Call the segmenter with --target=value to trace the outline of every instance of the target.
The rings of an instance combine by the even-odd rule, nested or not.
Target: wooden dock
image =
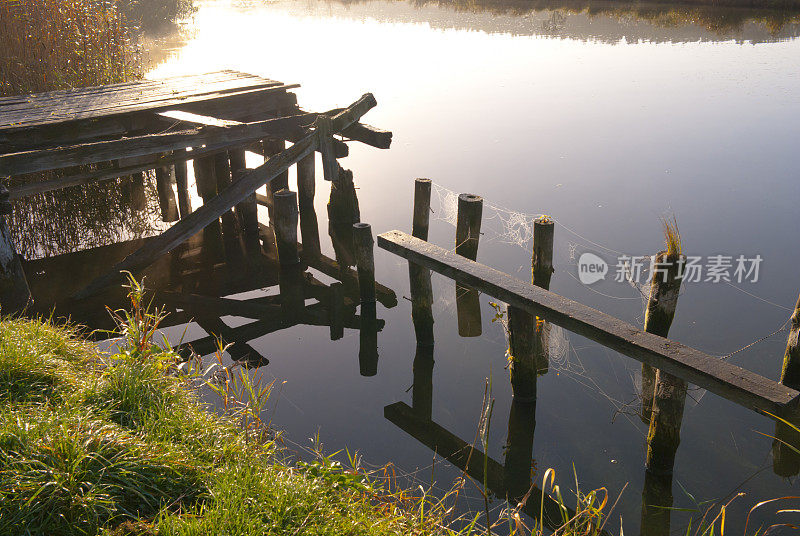
[[[794,417],[800,392],[784,385],[669,339],[645,332],[623,321],[582,304],[530,284],[400,231],[391,231],[378,236],[378,246],[411,262],[441,274],[521,309],[628,356],[667,372],[745,407],[779,416]]]
[[[74,294],[86,298],[122,281],[119,271],[139,272],[207,227],[220,225],[228,239],[243,233],[258,237],[260,230],[257,214],[256,189],[267,186],[266,200],[272,217],[272,194],[288,188],[288,167],[298,164],[300,224],[308,253],[318,248],[316,215],[309,212],[315,194],[314,151],[323,153],[324,178],[344,191],[352,191],[352,172],[342,169],[337,159],[348,155],[346,141],[357,141],[379,148],[389,148],[392,133],[360,123],[360,117],[377,104],[373,96],[367,93],[348,107],[321,113],[309,113],[298,106],[296,96],[288,90],[299,86],[234,71],[218,72],[37,94],[0,98],[0,176],[10,184],[0,205],[7,214],[11,201],[44,192],[122,177],[135,177],[154,169],[163,222],[177,222]],[[0,301],[5,311],[22,310],[27,287],[8,230],[4,226],[0,248]],[[201,207],[192,207],[188,190],[187,165],[192,160],[198,194],[204,199]],[[245,168],[245,150],[263,154],[266,163],[253,169]],[[341,203],[352,225],[359,217],[347,198]]]

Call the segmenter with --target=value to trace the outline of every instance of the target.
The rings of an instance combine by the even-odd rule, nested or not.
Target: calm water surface
[[[787,319],[800,288],[797,201],[800,197],[800,43],[797,24],[773,25],[740,19],[741,13],[718,18],[661,14],[647,19],[625,12],[593,15],[551,11],[468,10],[436,5],[378,1],[361,3],[280,0],[275,2],[227,1],[202,3],[181,34],[151,43],[152,77],[229,68],[303,85],[297,92],[301,106],[318,111],[346,105],[366,91],[374,92],[379,104],[364,120],[394,133],[392,150],[382,151],[354,143],[343,165],[354,170],[363,218],[377,232],[410,229],[413,177],[426,176],[435,182],[431,242],[452,248],[451,192],[470,192],[485,196],[484,232],[477,260],[525,279],[529,275],[530,244],[524,231],[534,215],[545,213],[556,219],[555,271],[551,290],[641,326],[644,315],[639,292],[623,282],[605,281],[589,287],[577,282],[575,259],[583,251],[595,252],[611,264],[612,276],[618,254],[651,255],[663,246],[659,217],[676,215],[687,255],[762,256],[758,283],[686,283],[670,336],[714,355],[726,355],[778,329]],[[415,347],[410,312],[407,263],[380,250],[376,257],[378,280],[398,291],[399,307],[378,312],[388,322],[379,336],[379,373],[368,379],[358,376],[358,332],[332,343],[325,327],[294,327],[250,342],[272,360],[266,371],[282,383],[271,410],[274,426],[286,430],[287,439],[305,446],[316,432],[329,452],[346,447],[376,466],[391,461],[420,482],[447,489],[458,472],[439,461],[432,472],[433,453],[383,416],[384,405],[409,400]],[[583,490],[605,486],[613,497],[628,483],[613,519],[634,535],[639,528],[647,429],[635,413],[639,363],[576,336],[563,333],[548,373],[540,378],[533,455],[538,477],[551,466],[568,488],[574,466]],[[675,469],[675,507],[693,508],[693,501],[719,500],[738,490],[745,492],[728,520],[740,532],[747,509],[759,499],[797,494],[793,479],[778,478],[772,471],[771,421],[695,388],[689,392]],[[482,337],[468,339],[457,336],[453,282],[434,275],[435,354],[433,420],[470,443],[475,436],[486,376],[492,375],[495,406],[488,451],[502,463],[510,396],[505,367],[505,336],[484,296]],[[786,332],[731,356],[729,361],[777,380]],[[326,189],[317,195],[317,212],[325,215]],[[674,512],[673,529],[679,530],[687,514]],[[769,516],[769,520],[790,520],[792,513]]]

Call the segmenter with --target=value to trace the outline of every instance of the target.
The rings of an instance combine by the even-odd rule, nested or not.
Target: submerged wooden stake
[[[5,216],[11,213],[11,204],[9,200],[9,190],[4,186],[0,185],[0,312],[4,316],[22,312],[32,301],[30,291],[20,259],[14,249],[9,230],[6,224]]]
[[[476,260],[479,242],[482,215],[483,199],[479,196],[471,194],[459,194],[456,230],[456,242],[455,253],[474,261]],[[456,283],[456,299],[459,335],[463,337],[477,337],[481,335],[482,331],[479,295],[476,289]]]
[[[297,193],[285,189],[274,193],[274,209],[275,223],[274,227],[279,261],[282,266],[296,265],[300,262],[297,246],[298,212],[297,199]]]

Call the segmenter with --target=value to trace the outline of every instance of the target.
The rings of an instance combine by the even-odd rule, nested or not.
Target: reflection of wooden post
[[[683,264],[683,260],[672,259],[668,270],[655,273],[655,265],[664,266],[668,261],[666,252],[661,252],[654,257],[653,276],[651,283],[651,289],[646,311],[644,329],[649,333],[666,337],[670,327],[676,310],[681,281],[679,271]],[[649,423],[653,405],[653,399],[655,391],[656,371],[652,366],[642,363],[642,410],[641,417],[644,422]]]
[[[375,303],[376,299],[375,286],[374,243],[370,224],[364,223],[357,223],[353,225],[353,235],[361,302],[362,305],[366,303]]]
[[[422,345],[418,344],[416,348],[416,353],[413,364],[412,408],[419,417],[426,420],[431,420],[432,416],[432,407],[433,381],[432,376],[434,365],[434,350],[433,345]]]
[[[300,226],[304,256],[318,256],[321,250],[317,216],[314,207],[315,185],[315,153],[311,153],[297,163],[298,198],[300,218]]]
[[[800,448],[800,432],[791,426],[781,421],[777,421],[774,435],[775,439],[772,446],[773,454],[773,471],[780,476],[785,477],[797,475],[800,471],[800,456],[791,447]],[[792,315],[790,329],[783,360],[780,383],[794,389],[800,389],[800,297],[799,297]],[[800,418],[787,419],[796,427],[800,428]]]
[[[342,282],[336,281],[330,285],[330,295],[328,307],[330,326],[330,336],[331,340],[337,340],[343,338],[344,326],[344,288]]]
[[[483,201],[480,196],[469,194],[460,194],[458,200],[458,206],[456,232],[456,243],[455,252],[460,255],[472,260],[476,260],[480,235]],[[456,298],[459,335],[463,337],[476,337],[482,334],[479,294],[475,289],[456,283]]]
[[[181,218],[184,218],[192,212],[192,208],[190,198],[188,187],[188,162],[185,160],[175,163],[175,175],[178,197],[178,205]]]
[[[304,273],[299,263],[287,265],[281,265],[279,272],[279,285],[281,310],[284,320],[288,320],[291,322],[300,321],[305,306],[304,283]]]
[[[28,305],[32,301],[30,291],[20,259],[15,251],[7,225],[5,216],[11,213],[11,203],[9,199],[9,190],[4,186],[0,185],[0,312],[5,316],[23,311]]]
[[[378,331],[375,301],[369,302],[362,301],[360,311],[360,335],[359,358],[360,374],[363,376],[376,376],[378,369],[378,361],[377,336]]]
[[[409,263],[410,290],[412,306],[412,318],[418,345],[434,345],[432,304],[433,298],[430,270],[413,263]],[[431,189],[432,183],[430,179],[418,178],[415,182],[412,233],[414,237],[427,241],[429,228]]]
[[[155,168],[157,193],[162,217],[162,221],[167,222],[175,221],[179,219],[178,210],[174,193],[172,189],[172,166]]]
[[[532,472],[532,460],[535,425],[535,404],[521,404],[514,398],[510,409],[504,470],[507,498],[511,501],[517,500],[524,496],[531,486]]]
[[[258,219],[256,193],[254,192],[235,206],[235,210],[239,223],[244,233],[248,235],[258,235]],[[233,182],[237,181],[247,172],[246,163],[246,157],[244,148],[238,148],[229,150],[229,155],[231,178]]]
[[[296,193],[285,189],[274,194],[274,225],[279,262],[281,266],[295,265],[299,263],[297,244],[298,210]]]
[[[655,535],[666,536],[670,531],[670,509],[672,505],[672,476],[676,452],[680,442],[680,431],[684,409],[687,386],[685,381],[661,370],[656,370],[647,445],[645,485],[643,492],[642,519],[642,535],[647,536]],[[662,251],[654,259],[651,293],[645,317],[645,331],[666,337],[675,314],[685,260],[682,255],[669,255]]]
[[[671,510],[673,504],[672,483],[672,474],[657,474],[646,470],[642,496],[641,521],[640,532],[641,536],[669,536],[670,532]]]

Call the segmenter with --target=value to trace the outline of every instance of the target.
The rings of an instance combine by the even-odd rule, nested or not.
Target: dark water
[[[303,85],[297,92],[301,106],[318,111],[344,105],[370,90],[380,102],[364,121],[394,132],[393,148],[385,152],[353,143],[343,166],[354,170],[362,218],[377,232],[410,229],[414,177],[427,176],[435,182],[430,241],[447,248],[454,247],[453,193],[470,192],[485,197],[484,228],[477,260],[524,279],[529,277],[531,219],[542,212],[555,218],[555,269],[551,290],[641,326],[644,315],[640,291],[614,279],[618,255],[653,255],[663,246],[660,217],[676,215],[686,255],[762,258],[758,281],[686,283],[670,337],[714,355],[725,356],[779,329],[788,318],[800,287],[797,243],[800,154],[800,44],[797,17],[741,11],[694,11],[681,8],[534,11],[503,5],[471,9],[445,3],[372,2],[345,4],[308,1],[202,3],[181,34],[152,42],[153,76],[231,68]],[[300,325],[249,340],[249,345],[271,361],[262,371],[278,382],[269,415],[290,442],[307,446],[316,433],[327,449],[359,451],[370,465],[391,463],[416,482],[447,490],[460,472],[435,459],[431,450],[384,416],[384,407],[400,401],[410,404],[415,349],[406,261],[378,249],[376,259],[378,281],[397,292],[397,307],[377,306],[385,325],[378,335],[378,375],[359,375],[359,331],[346,328],[342,339],[331,341],[329,327]],[[610,522],[635,535],[640,524],[647,428],[636,414],[640,364],[577,336],[555,330],[549,372],[539,378],[533,455],[537,481],[552,466],[563,488],[574,488],[573,464],[583,491],[605,486],[613,499],[628,484]],[[794,480],[773,473],[772,421],[701,390],[690,388],[675,467],[673,490],[676,509],[702,509],[694,503],[725,501],[738,491],[746,493],[729,507],[728,529],[740,533],[749,508],[762,499],[798,494]],[[502,465],[511,403],[504,332],[487,297],[482,297],[482,336],[458,337],[453,282],[433,275],[435,334],[432,418],[438,425],[470,444],[475,437],[486,379],[491,375],[495,403],[487,453]],[[728,358],[731,362],[777,380],[787,333],[781,332]],[[589,286],[579,283],[576,259],[588,250],[610,263],[608,280]],[[326,232],[327,183],[319,181],[316,203],[325,255],[335,256]],[[792,521],[797,516],[770,506],[752,515],[759,522]],[[236,297],[276,294],[275,273],[253,268],[265,290]],[[678,532],[696,512],[674,511],[671,527]],[[480,506],[476,490],[469,487],[464,507]],[[198,292],[208,287],[214,277],[196,276]],[[225,325],[238,326],[247,320],[224,316]],[[312,269],[321,281],[333,280]],[[204,335],[193,325],[190,336]]]

